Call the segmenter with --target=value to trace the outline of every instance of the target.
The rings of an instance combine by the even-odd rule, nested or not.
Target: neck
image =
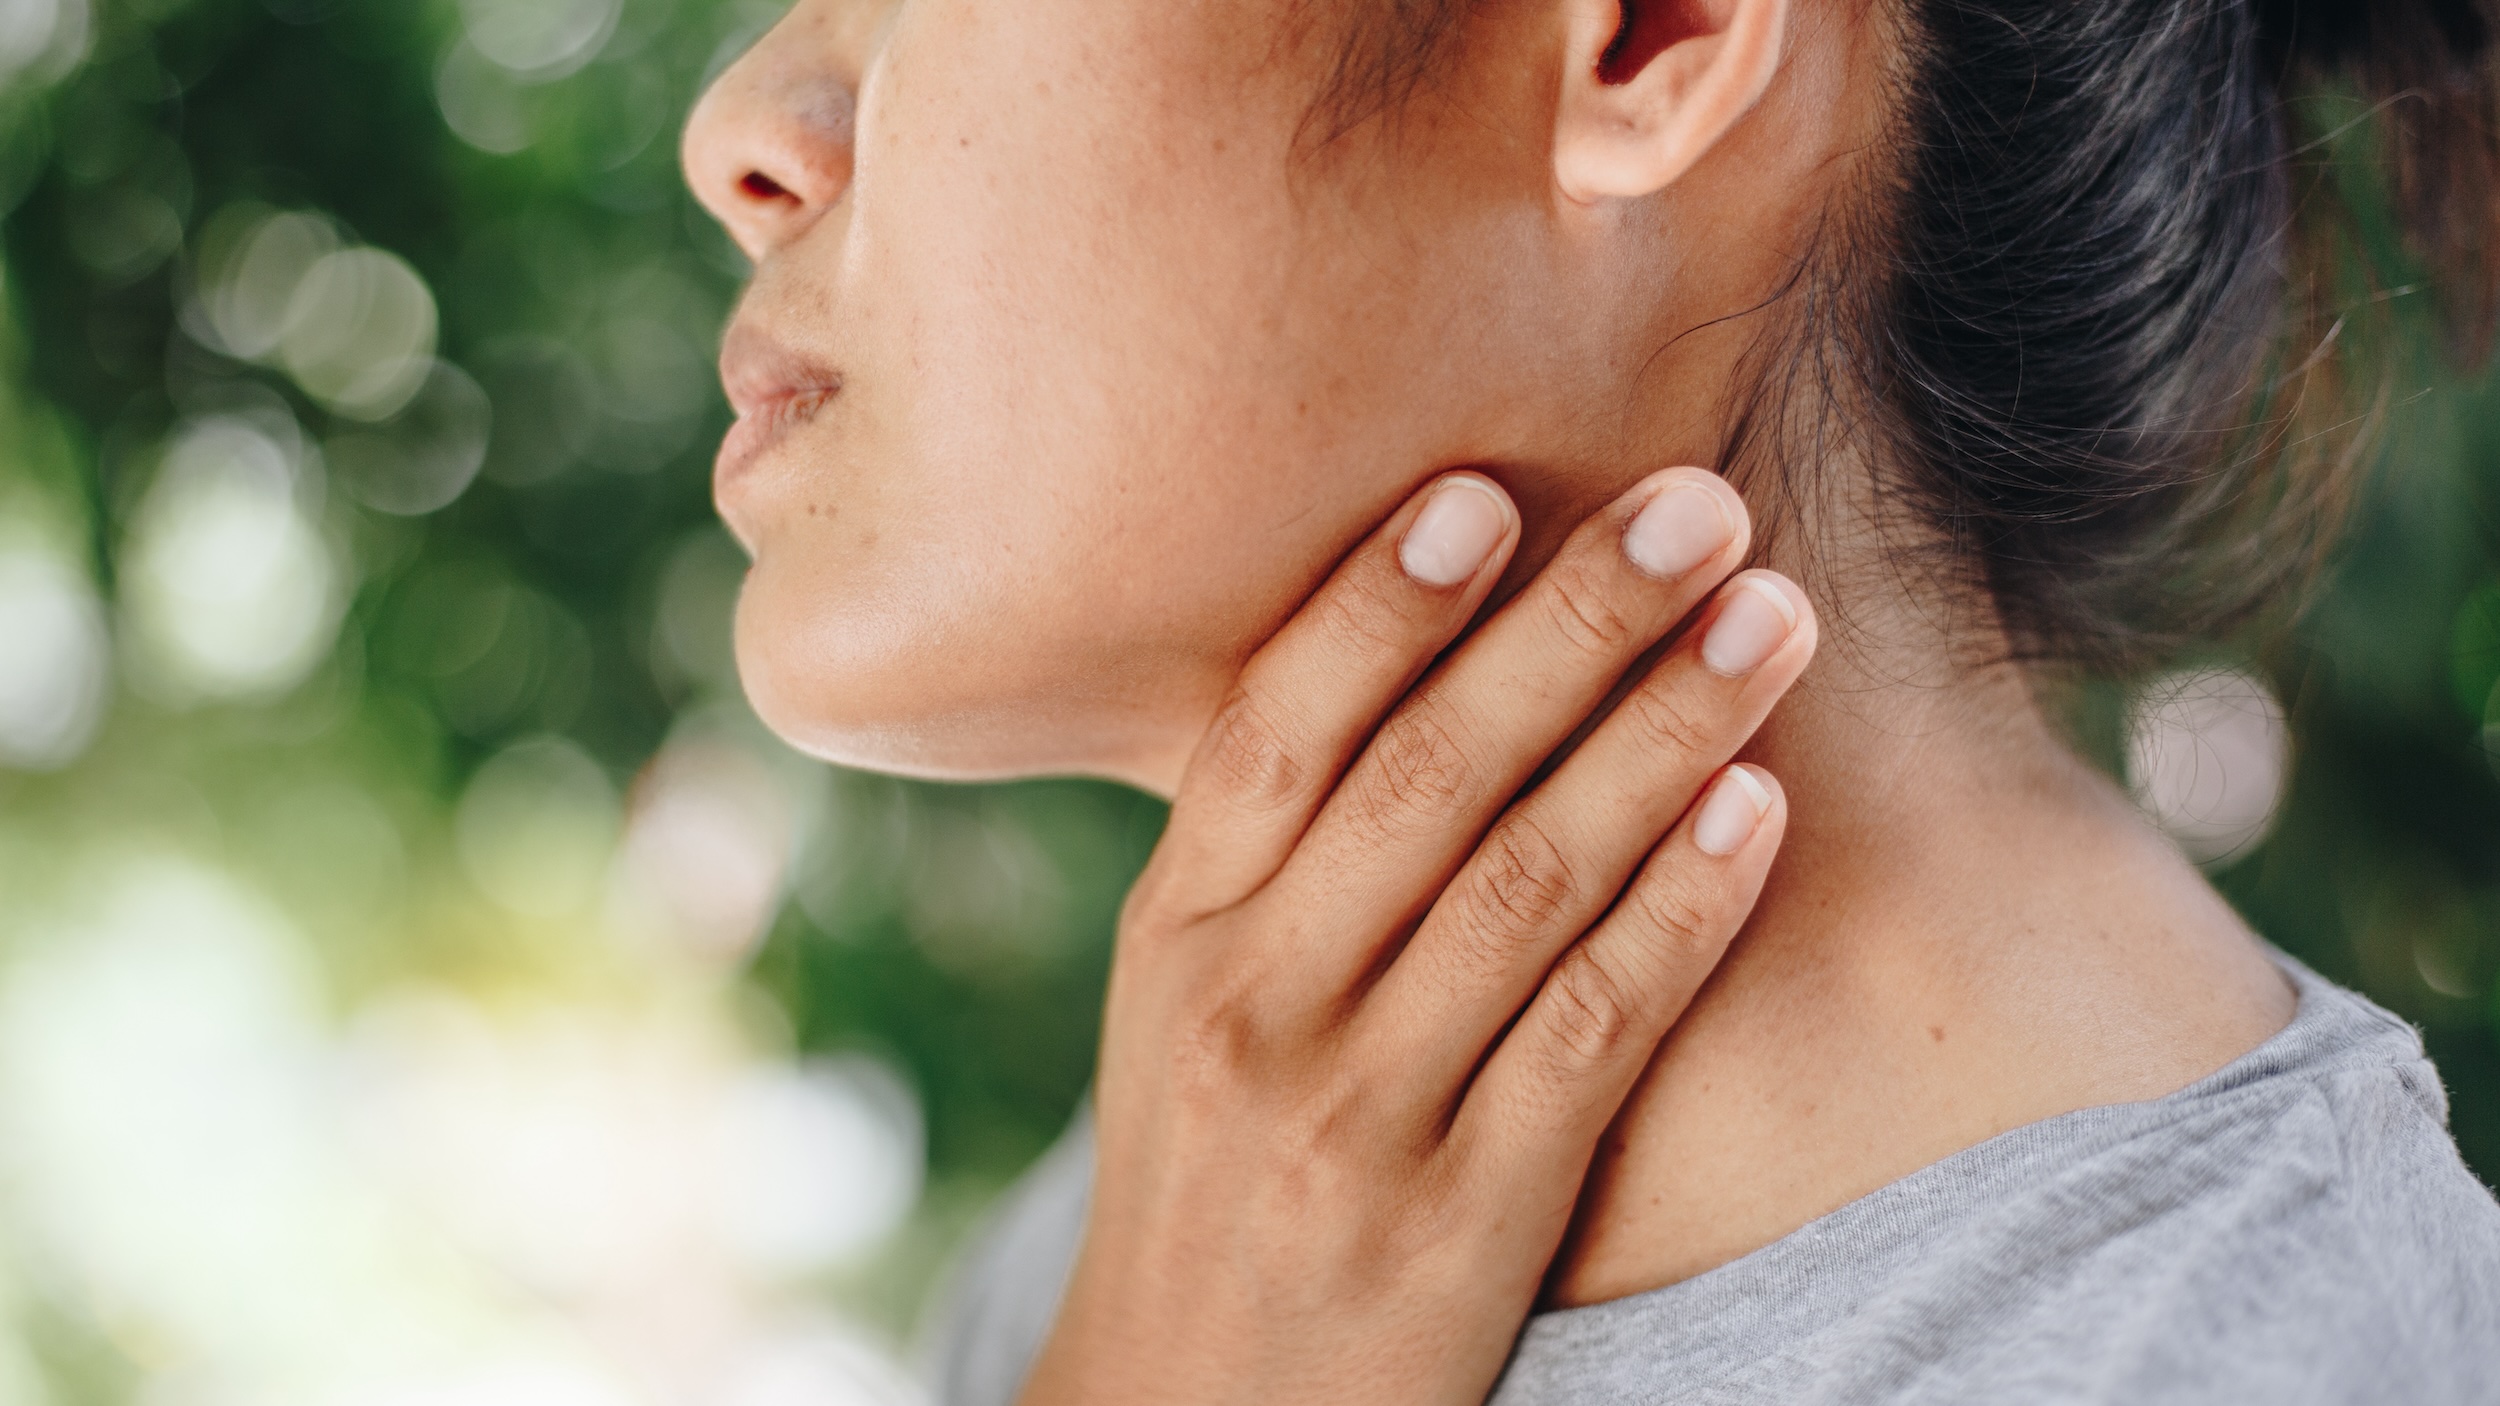
[[[2196,872],[2144,826],[2114,787],[2073,755],[2013,669],[1877,678],[1832,650],[1748,754],[1780,775],[1792,799],[1792,824],[1773,879],[1745,932],[1663,1048],[1603,1145],[1549,1288],[1555,1304],[1590,1303],[1672,1283],[1735,1259],[1915,1170],[2013,1128],[2085,1107],[2163,1096],[2222,1066],[2278,1031],[2290,1019],[2293,995],[2258,943]]]

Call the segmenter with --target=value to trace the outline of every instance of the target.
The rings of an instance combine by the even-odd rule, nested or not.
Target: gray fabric
[[[2267,1044],[2209,1078],[2160,1101],[2082,1111],[2016,1130],[1918,1172],[1729,1265],[1659,1291],[1530,1320],[1493,1404],[2116,1402],[2131,1403],[2500,1403],[2500,1206],[2461,1162],[2445,1130],[2446,1098],[2414,1032],[2383,1010],[2286,961],[2301,996],[2295,1022]],[[1007,1406],[1047,1328],[1081,1230],[1091,1155],[1082,1123],[1015,1195],[973,1258],[932,1345],[941,1406]]]

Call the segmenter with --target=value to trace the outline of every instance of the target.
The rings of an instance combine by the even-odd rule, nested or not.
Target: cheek
[[[1130,772],[1135,749],[1162,746],[1203,723],[1249,649],[1267,636],[1382,507],[1350,497],[1354,480],[1317,481],[1293,464],[1236,457],[1210,458],[1132,476],[1110,472],[1101,458],[1064,457],[1047,441],[1011,466],[867,463],[855,508],[814,515],[772,541],[751,574],[740,612],[741,667],[759,712],[782,734],[821,756],[856,765],[958,777],[1054,770]],[[1375,485],[1371,497],[1393,500],[1402,488]]]
[[[1345,325],[1332,283],[1296,254],[1298,212],[1283,173],[1297,106],[1208,103],[1183,64],[1151,49],[1159,17],[1201,8],[1114,0],[1034,0],[1011,20],[935,0],[900,19],[862,101],[857,183],[827,266],[829,338],[847,382],[837,409],[803,439],[814,503],[783,512],[741,609],[742,662],[759,710],[794,741],[845,762],[954,775],[1126,765],[1112,754],[1204,718],[1244,655],[1431,464],[1374,406],[1348,403],[1349,365],[1396,361]]]
[[[908,404],[906,453],[936,461],[1015,461],[1069,444],[1094,453],[1113,444],[1150,456],[1175,435],[1196,437],[1202,453],[1253,431],[1280,387],[1257,368],[1294,291],[1287,280],[1296,213],[1283,178],[1290,117],[1280,104],[1243,99],[1211,113],[1203,95],[1171,92],[1184,37],[1127,17],[1137,0],[1040,0],[951,44],[942,4],[896,34],[868,100],[839,300]],[[1074,4],[1086,13],[1052,21],[1048,13]],[[1158,1],[1148,11],[1191,10]]]

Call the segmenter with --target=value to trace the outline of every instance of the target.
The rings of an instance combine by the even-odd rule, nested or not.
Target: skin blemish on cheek
[[[1934,1042],[1941,1043],[1945,1040],[1945,1029],[1940,1026],[1930,1026],[1928,1032]]]

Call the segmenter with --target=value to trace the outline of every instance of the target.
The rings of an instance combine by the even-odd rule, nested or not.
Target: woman
[[[718,499],[754,559],[738,633],[753,700],[793,742],[842,763],[951,778],[1087,771],[1175,796],[1172,826],[1122,920],[1092,1129],[1045,1163],[975,1261],[939,1357],[952,1402],[2489,1400],[2500,1387],[2500,1212],[2447,1140],[2440,1086],[2409,1029],[2270,951],[2066,744],[2042,697],[2063,668],[2134,669],[2229,631],[2298,576],[2337,495],[2332,371],[2341,294],[2303,93],[2383,101],[2401,211],[2467,346],[2490,334],[2495,153],[2491,15],[2468,0],[805,0],[709,93],[686,138],[690,180],[757,265],[723,360],[741,420],[721,454]]]

